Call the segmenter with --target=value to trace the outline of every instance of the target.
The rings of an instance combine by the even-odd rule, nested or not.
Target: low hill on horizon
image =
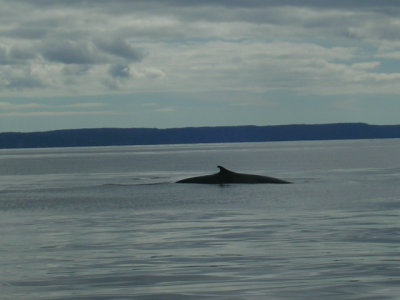
[[[400,138],[400,125],[371,125],[363,123],[337,123],[333,124],[320,124],[308,125],[304,124],[261,126],[234,126],[200,127],[171,128],[167,129],[147,128],[104,128],[60,130],[28,133],[12,132],[0,133],[0,149],[15,148],[75,147],[86,146],[146,145],[173,144],[216,143],[243,142],[291,141],[308,140],[330,140],[353,139],[369,139]]]

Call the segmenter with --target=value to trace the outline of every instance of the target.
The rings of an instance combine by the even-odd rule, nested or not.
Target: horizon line
[[[68,131],[91,130],[119,129],[123,130],[136,129],[168,130],[183,129],[208,128],[216,128],[239,127],[267,127],[290,126],[310,126],[337,125],[346,124],[374,126],[399,126],[400,124],[380,124],[380,125],[363,122],[335,122],[331,123],[295,123],[275,125],[253,125],[249,124],[245,125],[219,125],[211,126],[213,125],[195,126],[173,127],[162,128],[156,127],[95,127],[79,128],[51,129],[47,130],[27,131],[8,131],[0,132],[0,134],[13,134],[17,133],[24,134],[40,133],[53,132]]]

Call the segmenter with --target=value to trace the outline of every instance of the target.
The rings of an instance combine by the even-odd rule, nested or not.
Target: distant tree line
[[[128,129],[114,128],[59,130],[54,131],[25,133],[17,132],[0,133],[0,148],[33,148],[56,147],[101,146],[124,145],[142,145],[175,144],[212,143],[247,142],[286,141],[311,140],[369,139],[394,138],[400,138],[400,125],[372,125],[361,123],[339,123],[337,124],[299,125],[252,126],[193,127],[164,129],[148,128],[132,128]]]

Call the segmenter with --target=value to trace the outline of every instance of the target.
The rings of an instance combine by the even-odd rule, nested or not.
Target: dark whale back
[[[190,183],[213,184],[228,184],[232,183],[245,184],[251,184],[270,183],[281,184],[290,183],[290,182],[276,178],[265,176],[248,174],[238,173],[229,170],[221,166],[217,167],[221,170],[215,174],[195,177],[184,179],[176,182],[179,183]]]

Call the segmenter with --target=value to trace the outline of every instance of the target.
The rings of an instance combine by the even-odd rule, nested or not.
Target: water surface
[[[120,147],[0,150],[0,287],[3,299],[319,299],[399,299],[400,291],[400,184],[400,140],[334,141]],[[208,185],[174,184],[177,179],[216,172],[218,164],[237,171],[277,177],[293,181],[293,185]]]

